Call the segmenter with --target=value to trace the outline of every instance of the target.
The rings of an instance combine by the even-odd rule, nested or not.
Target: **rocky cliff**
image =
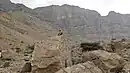
[[[129,17],[130,15],[128,14],[123,14],[117,13],[113,11],[109,12],[110,13],[106,16],[102,16],[97,12],[93,10],[85,9],[81,8],[77,6],[63,5],[62,6],[52,5],[53,6],[44,7],[40,7],[35,9],[35,11],[39,14],[36,16],[42,20],[46,20],[50,21],[54,23],[53,25],[55,25],[62,28],[66,31],[71,34],[71,35],[75,40],[79,40],[79,39],[83,41],[90,40],[108,39],[115,38],[121,38],[125,37],[129,38],[129,23],[130,18]]]

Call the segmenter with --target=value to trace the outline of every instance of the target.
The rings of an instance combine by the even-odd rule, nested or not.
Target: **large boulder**
[[[104,73],[92,62],[89,61],[81,64],[73,65],[72,67],[68,67],[64,69],[62,69],[55,73]]]
[[[98,50],[94,51],[86,52],[83,54],[83,60],[84,62],[89,61],[95,62],[93,63],[98,66],[103,72],[107,72],[112,71],[112,69],[119,67],[122,67],[124,65],[124,61],[123,58],[116,53],[110,53],[103,50]]]
[[[48,66],[44,68],[39,68],[39,67],[35,65],[34,67],[33,65],[33,69],[32,73],[54,73],[60,69],[61,67],[60,68],[60,63],[59,62],[55,62],[53,63]]]
[[[58,37],[54,38],[53,38],[49,40],[40,41],[35,43],[34,49],[32,57],[32,64],[33,66],[37,66],[38,67],[34,69],[33,72],[34,73],[44,73],[42,72],[47,73],[53,73],[58,70],[60,69],[61,65],[60,57],[59,46],[59,41]],[[57,70],[53,70],[52,72],[51,67],[55,69]],[[40,70],[41,69],[43,70]]]

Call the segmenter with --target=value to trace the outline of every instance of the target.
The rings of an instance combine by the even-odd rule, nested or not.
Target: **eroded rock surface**
[[[64,69],[62,69],[55,73],[104,73],[92,62],[89,61],[87,62],[76,65],[71,66],[73,67],[68,67]]]
[[[55,41],[53,38],[53,41],[42,41],[35,43],[34,51],[33,54],[32,59],[33,57],[32,62],[33,66],[38,67],[34,69],[33,72],[34,73],[44,73],[42,72],[47,73],[54,73],[54,72],[59,70],[61,67],[60,57],[59,56],[60,54],[58,46],[59,46],[58,39],[57,41],[55,37]]]
[[[84,61],[88,61],[86,60],[94,62],[94,64],[100,68],[103,72],[109,72],[111,69],[116,68],[120,66],[123,66],[124,65],[124,61],[123,58],[116,53],[111,53],[101,50],[95,50],[97,51],[92,51],[84,53],[83,56]]]

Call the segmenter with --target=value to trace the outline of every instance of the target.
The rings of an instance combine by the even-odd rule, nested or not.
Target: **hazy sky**
[[[83,8],[94,10],[98,11],[101,15],[107,15],[109,11],[114,11],[124,14],[129,13],[130,15],[130,0],[10,0],[13,2],[18,3],[22,3],[31,8],[39,7],[44,6],[53,5],[51,4],[56,5],[58,5],[67,4],[79,6]]]

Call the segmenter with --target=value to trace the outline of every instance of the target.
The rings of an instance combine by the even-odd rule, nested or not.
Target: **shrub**
[[[92,43],[84,42],[86,43],[81,43],[80,46],[81,47],[83,52],[88,51],[96,50],[101,49],[102,49],[102,46],[99,45],[101,44],[96,42]]]

